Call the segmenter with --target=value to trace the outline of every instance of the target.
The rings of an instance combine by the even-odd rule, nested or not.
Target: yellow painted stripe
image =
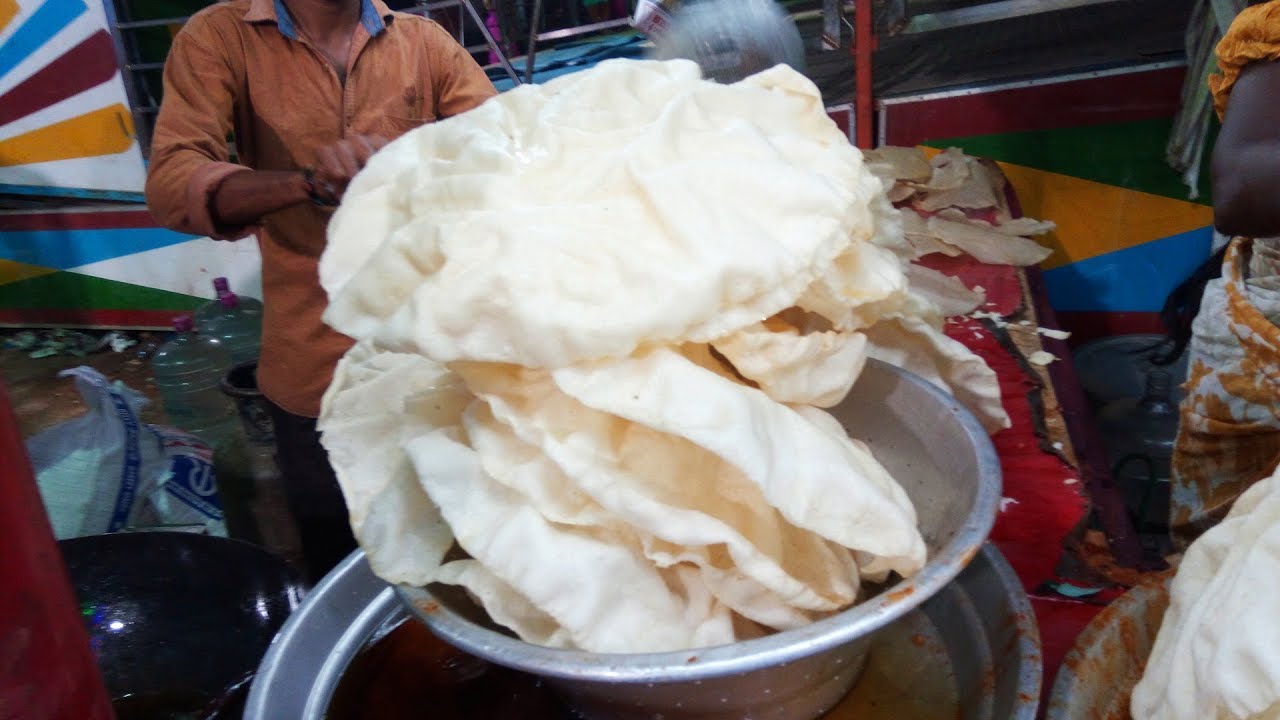
[[[0,285],[16,282],[57,272],[55,268],[49,268],[0,259]]]
[[[1027,167],[1002,163],[1001,166],[1016,190],[1024,213],[1030,217],[1054,221],[1058,230],[1035,239],[1056,251],[1041,266],[1047,270],[1208,226],[1214,221],[1211,207]]]
[[[8,24],[17,14],[19,7],[16,0],[0,0],[0,30],[4,29]]]
[[[1047,270],[1208,226],[1214,221],[1211,207],[1014,164],[999,163],[1016,191],[1024,214],[1030,217],[1056,222],[1057,231],[1035,238],[1041,244],[1054,249],[1054,254],[1041,264]],[[931,148],[922,148],[931,157],[941,151]]]
[[[129,149],[134,141],[134,129],[131,115],[124,105],[117,104],[0,141],[0,168],[52,161],[117,154]]]

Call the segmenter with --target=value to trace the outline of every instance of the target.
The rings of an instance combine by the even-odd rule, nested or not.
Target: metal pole
[[[1001,0],[988,3],[914,16],[901,33],[906,34],[934,31],[1021,17],[1037,14],[1117,2],[1119,0]]]
[[[538,41],[556,40],[588,34],[599,31],[615,28],[632,26],[630,18],[611,20],[541,33],[537,37]]]
[[[116,23],[115,27],[123,30],[138,29],[156,27],[165,27],[171,25],[182,25],[191,18],[188,16],[178,16],[169,18],[147,20],[123,22]]]
[[[525,83],[532,83],[534,73],[536,50],[543,0],[535,0],[533,14],[530,23],[530,35],[526,58],[526,72]]]
[[[822,42],[824,50],[834,50],[840,48],[842,31],[840,0],[824,0],[822,10],[823,27]]]
[[[461,3],[472,17],[488,45],[497,57],[504,70],[517,85],[521,84],[520,77],[503,50],[490,32],[486,24],[473,4],[473,0],[461,0]]]
[[[121,76],[134,121],[135,134],[143,157],[148,159],[150,148],[150,121],[141,110],[142,106],[142,93],[139,87],[137,74],[131,63],[124,36],[121,30],[123,24],[119,22],[114,0],[106,0],[103,4],[108,29],[114,43],[117,63],[121,71]]]

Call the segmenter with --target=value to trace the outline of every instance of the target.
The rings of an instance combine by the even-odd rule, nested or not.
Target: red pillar
[[[0,720],[112,720],[114,716],[81,620],[77,602],[33,477],[23,441],[4,387],[0,383]]]
[[[873,74],[872,69],[874,45],[874,29],[873,10],[871,0],[855,0],[854,46],[853,50],[855,62],[855,96],[856,144],[860,149],[870,149],[874,147],[873,125],[874,121]]]

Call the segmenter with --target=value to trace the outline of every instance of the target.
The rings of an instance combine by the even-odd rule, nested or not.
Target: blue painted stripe
[[[17,195],[35,197],[66,198],[109,200],[140,204],[145,204],[145,197],[143,193],[137,192],[85,189],[67,187],[20,185],[0,183],[0,195]]]
[[[70,24],[70,23],[88,10],[84,0],[47,0],[29,17],[0,48],[0,77],[4,76]]]
[[[1044,277],[1051,305],[1057,311],[1153,312],[1161,308],[1169,292],[1192,273],[1210,254],[1213,235],[1212,228],[1206,227],[1088,259],[1046,271]]]
[[[97,262],[170,246],[189,241],[195,237],[161,228],[127,228],[125,229],[47,230],[0,232],[0,259],[60,270],[66,270]]]

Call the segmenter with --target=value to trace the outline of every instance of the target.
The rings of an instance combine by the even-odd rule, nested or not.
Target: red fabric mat
[[[1077,472],[1058,457],[1042,450],[1037,436],[1028,394],[1036,389],[1036,384],[1024,370],[1019,361],[981,322],[969,318],[947,324],[947,334],[964,344],[988,363],[1000,380],[1003,404],[1013,426],[996,434],[992,439],[1000,459],[1004,478],[1004,500],[991,537],[1013,567],[1029,592],[1055,577],[1055,570],[1063,549],[1063,541],[1084,517],[1087,507]]]
[[[1041,708],[1045,707],[1064,657],[1073,647],[1077,637],[1094,617],[1103,610],[1105,606],[1058,598],[1032,597],[1031,601],[1040,631],[1044,669]]]
[[[1006,265],[989,265],[981,263],[966,255],[950,257],[937,253],[918,259],[918,264],[958,278],[969,288],[982,287],[986,294],[987,304],[981,310],[1006,316],[1016,312],[1023,305],[1023,295],[1018,268]]]
[[[992,437],[1002,468],[1005,500],[990,537],[1015,570],[1031,597],[1040,630],[1044,666],[1043,709],[1064,656],[1071,649],[1079,633],[1103,607],[1099,605],[1034,594],[1044,583],[1058,579],[1055,570],[1064,549],[1063,542],[1089,511],[1084,486],[1077,470],[1041,447],[1041,438],[1037,436],[1028,394],[1037,391],[1037,381],[1028,373],[1019,356],[1002,343],[984,323],[963,317],[947,324],[947,333],[984,359],[996,373],[1000,382],[1003,405],[1013,425]],[[1016,267],[984,265],[967,257],[951,258],[934,254],[923,259],[928,266],[960,279],[968,287],[981,286],[986,290],[989,305],[983,310],[1004,316],[1016,312],[1023,304],[1023,290]]]

